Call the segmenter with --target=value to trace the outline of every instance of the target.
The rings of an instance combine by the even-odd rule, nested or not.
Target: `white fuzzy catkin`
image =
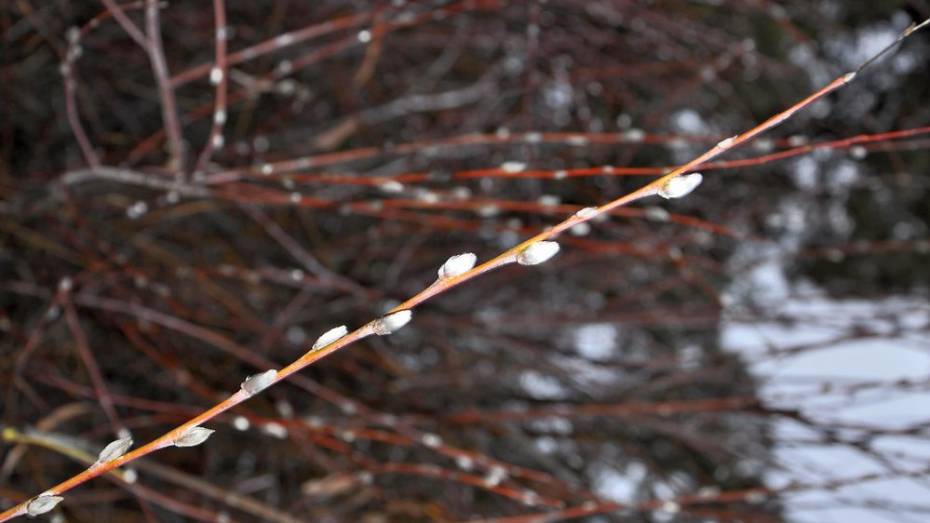
[[[591,230],[591,226],[586,222],[581,222],[571,226],[569,230],[572,235],[579,236],[585,236],[589,234]]]
[[[218,67],[213,67],[210,72],[210,83],[213,85],[218,85],[222,81],[224,77],[224,73],[222,69]]]
[[[432,448],[436,448],[442,445],[442,439],[438,435],[430,433],[422,435],[421,442],[427,447]]]
[[[517,255],[516,260],[520,265],[537,265],[545,262],[559,252],[560,248],[558,242],[548,241],[537,241],[527,247]]]
[[[441,280],[456,277],[470,270],[475,266],[477,258],[475,254],[468,252],[450,257],[438,270],[438,278]]]
[[[348,333],[346,325],[342,325],[331,329],[322,334],[314,343],[311,350],[317,350],[326,346],[338,340]]]
[[[502,483],[507,477],[508,473],[504,468],[498,465],[492,465],[483,479],[484,485],[490,488],[496,487]]]
[[[662,222],[666,222],[670,220],[670,213],[666,209],[659,207],[654,206],[652,207],[648,207],[644,209],[644,216],[648,219],[653,221]]]
[[[372,322],[372,328],[374,333],[381,336],[391,334],[404,326],[412,319],[412,312],[409,310],[404,310],[387,315]]]
[[[588,219],[592,218],[598,214],[598,208],[594,207],[586,207],[577,211],[575,214],[578,218],[583,219]]]
[[[692,173],[690,174],[677,176],[667,181],[659,188],[658,192],[659,196],[667,199],[680,198],[689,194],[701,184],[703,177],[700,173]]]
[[[112,461],[124,455],[131,447],[133,443],[133,439],[130,437],[124,437],[111,442],[98,454],[97,463],[100,464]]]
[[[26,508],[26,512],[28,516],[33,517],[49,512],[63,500],[63,497],[49,494],[41,494],[27,503]]]
[[[537,201],[538,204],[545,207],[553,207],[558,206],[561,202],[560,197],[555,195],[541,195]]]
[[[288,435],[288,429],[283,425],[279,423],[275,422],[269,422],[262,426],[261,429],[264,433],[272,437],[279,439],[286,439]]]
[[[122,475],[123,481],[130,484],[134,484],[138,479],[138,473],[135,469],[129,468],[124,471]]]
[[[215,431],[213,430],[198,426],[195,426],[188,429],[174,440],[174,445],[178,447],[191,447],[199,445],[206,441]]]
[[[404,191],[404,185],[400,182],[396,180],[386,180],[378,185],[380,190],[386,193],[393,194],[400,193]]]
[[[717,147],[721,149],[728,149],[733,146],[735,142],[737,137],[733,136],[725,139],[717,143]]]
[[[258,393],[264,390],[274,383],[278,371],[275,369],[269,369],[271,370],[249,376],[241,383],[240,387],[246,394],[253,395]]]
[[[474,460],[469,456],[464,454],[456,456],[455,460],[458,467],[463,470],[468,471],[472,470],[474,466]]]
[[[245,431],[249,429],[251,425],[249,419],[243,416],[236,416],[233,420],[233,426],[236,430],[241,431]]]
[[[623,137],[625,141],[630,142],[641,142],[646,138],[646,133],[640,129],[634,128],[628,130],[623,133]]]
[[[503,163],[502,163],[500,167],[502,171],[509,174],[513,174],[521,172],[525,170],[527,166],[526,163],[515,161],[508,161]]]

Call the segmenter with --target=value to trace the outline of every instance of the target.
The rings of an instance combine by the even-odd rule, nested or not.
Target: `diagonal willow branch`
[[[203,442],[209,434],[201,425],[332,353],[371,335],[387,335],[404,326],[410,319],[412,309],[434,297],[483,274],[513,263],[532,265],[544,261],[556,253],[557,245],[549,241],[570,228],[638,200],[658,194],[668,197],[684,196],[695,184],[680,192],[681,182],[688,184],[688,179],[679,176],[693,171],[709,161],[777,126],[820,99],[850,83],[864,67],[870,64],[915,31],[928,25],[929,20],[907,29],[900,38],[868,60],[853,72],[839,76],[812,94],[747,131],[720,142],[702,154],[638,189],[597,207],[586,208],[491,259],[472,268],[443,277],[392,309],[383,317],[347,333],[343,326],[333,329],[321,336],[309,351],[281,370],[271,370],[254,376],[244,382],[242,388],[220,402],[150,442],[119,457],[92,467],[52,487],[37,498],[33,498],[0,513],[0,523],[25,514],[30,504],[38,499],[56,497],[94,478],[151,453],[172,446],[192,446]],[[194,443],[190,441],[192,434],[200,436]],[[689,181],[700,180],[692,176]]]
[[[299,520],[260,501],[247,495],[229,491],[215,486],[178,470],[162,465],[142,460],[136,463],[138,469],[159,479],[182,486],[233,507],[254,515],[264,521],[270,521],[278,523],[298,523]],[[21,431],[11,427],[3,427],[0,431],[0,440],[7,442],[42,447],[66,456],[79,463],[89,466],[95,463],[95,457],[86,448],[85,441],[76,442],[57,433],[33,429]],[[137,473],[132,468],[124,471],[114,470],[110,474],[129,490],[137,488]],[[153,496],[153,501],[170,509],[175,509],[180,505],[162,502],[167,498],[163,496]],[[149,494],[148,488],[144,493]]]

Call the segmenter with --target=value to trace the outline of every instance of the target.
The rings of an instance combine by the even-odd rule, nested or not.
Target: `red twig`
[[[227,70],[226,45],[228,38],[228,32],[224,0],[213,0],[215,24],[215,62],[210,72],[210,82],[216,85],[213,118],[210,131],[205,144],[198,158],[194,171],[195,173],[203,170],[214,150],[221,149],[224,143],[223,128],[227,118],[226,98],[227,92]]]
[[[85,367],[92,384],[99,403],[104,412],[109,419],[115,434],[119,434],[125,428],[120,420],[102,373],[90,348],[86,335],[80,325],[74,306],[67,298],[64,303],[65,319],[74,338],[74,346]]]

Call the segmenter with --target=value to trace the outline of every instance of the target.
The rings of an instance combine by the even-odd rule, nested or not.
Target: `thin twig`
[[[170,82],[170,77],[164,53],[161,35],[159,4],[158,0],[147,0],[146,11],[146,25],[148,36],[148,44],[147,49],[150,59],[152,69],[157,83],[161,102],[162,116],[168,144],[169,154],[169,169],[174,172],[177,180],[182,183],[186,178],[184,173],[185,163],[185,148],[175,101],[174,92]]]
[[[85,131],[79,115],[76,98],[76,80],[74,71],[81,52],[79,31],[73,30],[69,33],[69,43],[64,60],[61,66],[61,71],[63,79],[65,94],[66,113],[68,121],[86,163],[93,168],[99,166],[100,161]]]
[[[137,44],[144,49],[148,49],[149,45],[149,41],[138,27],[125,13],[122,7],[113,0],[101,0],[116,21]]]
[[[64,312],[67,325],[74,338],[74,347],[83,363],[92,384],[100,406],[109,419],[114,433],[118,435],[123,431],[128,431],[121,421],[117,413],[110,393],[102,373],[91,350],[85,333],[81,326],[73,303],[66,299],[64,303]]]
[[[227,118],[226,98],[227,92],[227,80],[226,47],[228,36],[228,29],[226,25],[226,17],[224,0],[213,0],[215,24],[215,62],[210,74],[211,83],[215,83],[215,97],[213,118],[209,134],[195,165],[194,172],[200,172],[205,166],[214,151],[221,148],[224,144],[223,127]]]

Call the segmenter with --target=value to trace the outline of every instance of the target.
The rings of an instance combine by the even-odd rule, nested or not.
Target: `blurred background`
[[[92,2],[13,0],[0,5],[0,486],[3,509],[83,470],[104,444],[125,433],[145,443],[225,397],[248,374],[291,362],[333,325],[360,326],[435,281],[437,268],[451,255],[471,251],[484,261],[583,207],[610,201],[803,98],[888,45],[911,23],[930,17],[928,0],[846,1],[337,1]],[[52,516],[56,521],[507,522],[922,522],[930,515],[930,304],[929,33],[918,33],[842,88],[762,137],[702,168],[705,183],[687,199],[647,199],[562,235],[560,256],[539,267],[507,266],[419,306],[410,325],[393,336],[369,338],[346,348],[208,424],[218,432],[202,448],[164,450],[70,492]]]

